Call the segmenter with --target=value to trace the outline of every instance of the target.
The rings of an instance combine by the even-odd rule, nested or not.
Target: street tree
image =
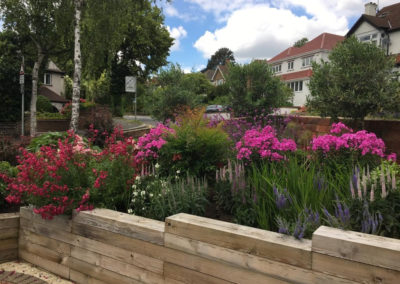
[[[1,14],[5,28],[16,32],[22,38],[28,38],[36,51],[36,58],[32,70],[32,90],[30,108],[30,135],[35,137],[37,128],[36,115],[36,108],[39,73],[45,59],[53,54],[62,53],[68,51],[68,41],[69,27],[68,23],[72,10],[69,0],[50,0],[46,1],[28,0],[14,1],[16,0],[1,0],[0,5]]]
[[[206,69],[215,69],[218,65],[222,65],[226,64],[227,61],[230,61],[231,64],[235,63],[235,58],[233,52],[228,48],[225,47],[218,49],[211,57],[208,61]]]
[[[394,65],[394,58],[386,55],[384,50],[374,44],[364,43],[359,42],[355,37],[350,37],[340,44],[330,53],[329,58],[330,62],[313,63],[313,75],[311,78],[309,86],[311,93],[308,103],[310,107],[318,112],[323,116],[330,116],[334,119],[340,117],[348,117],[362,122],[367,115],[386,110],[393,110],[400,105],[400,97],[399,82],[393,79],[392,69]]]
[[[270,112],[274,108],[290,105],[293,97],[293,93],[278,77],[274,76],[269,65],[268,65],[266,61],[256,60],[249,64],[241,65],[230,65],[226,83],[229,88],[230,103],[236,114],[243,114],[247,112],[251,113],[255,111],[265,111]]]

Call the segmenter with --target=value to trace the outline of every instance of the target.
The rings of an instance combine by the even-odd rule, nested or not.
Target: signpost
[[[21,136],[24,136],[24,58],[23,56],[19,77],[20,89],[22,98],[22,102],[21,117]]]
[[[135,120],[137,120],[137,91],[136,93],[137,87],[137,78],[133,76],[125,76],[125,91],[128,92],[135,93],[134,104]]]

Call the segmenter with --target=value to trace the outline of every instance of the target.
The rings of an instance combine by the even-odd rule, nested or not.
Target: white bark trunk
[[[36,136],[37,126],[36,114],[37,110],[36,107],[37,101],[38,83],[38,79],[39,69],[42,63],[44,56],[42,52],[42,48],[38,45],[37,44],[38,54],[37,60],[34,64],[34,67],[32,73],[32,92],[30,108],[30,134],[31,138]]]
[[[71,120],[70,125],[70,129],[75,132],[78,130],[79,114],[80,94],[81,72],[81,59],[80,36],[80,28],[81,14],[82,0],[74,0],[75,6],[75,33],[74,62],[74,71],[73,84],[72,107]]]

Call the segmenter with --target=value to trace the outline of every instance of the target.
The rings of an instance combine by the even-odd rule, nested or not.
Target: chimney
[[[370,2],[365,4],[365,12],[364,14],[372,16],[376,16],[377,6],[377,4],[372,2]]]

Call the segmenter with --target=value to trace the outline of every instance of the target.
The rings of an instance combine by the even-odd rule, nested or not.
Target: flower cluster
[[[252,160],[252,158],[260,158],[264,159],[267,158],[276,161],[284,159],[283,153],[289,151],[296,151],[296,144],[293,140],[289,139],[282,139],[280,142],[276,136],[276,132],[272,126],[268,125],[260,130],[253,129],[246,131],[242,140],[236,143],[237,157],[240,160],[246,159],[247,160]]]
[[[161,148],[166,142],[165,138],[170,134],[174,134],[176,131],[162,124],[158,124],[157,127],[151,129],[149,133],[143,136],[138,139],[138,146],[139,150],[136,156],[136,161],[141,162],[147,160],[158,159],[158,152]]]
[[[345,132],[353,132],[353,130],[345,125],[344,123],[340,122],[338,123],[333,123],[331,126],[331,128],[330,133],[335,134],[339,134]]]
[[[368,154],[375,155],[381,157],[385,157],[385,145],[382,139],[378,138],[375,134],[363,130],[355,133],[345,133],[339,136],[337,136],[330,134],[323,135],[312,139],[311,143],[313,151],[321,151],[326,154],[332,151],[346,150],[360,152],[362,156]],[[344,130],[351,131],[351,129],[346,127],[343,123],[340,123],[332,125],[331,133],[339,133]],[[393,153],[387,158],[394,159]]]

